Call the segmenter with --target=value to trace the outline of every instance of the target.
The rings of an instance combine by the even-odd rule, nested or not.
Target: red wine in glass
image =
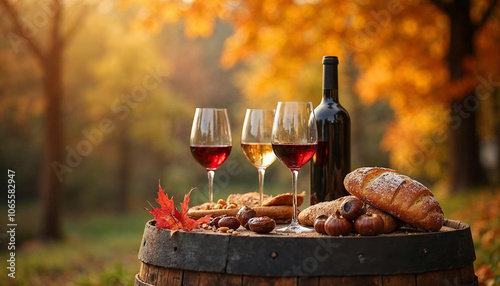
[[[207,172],[208,182],[208,195],[209,203],[213,203],[213,180],[216,169],[227,159],[231,151],[232,141],[229,121],[226,109],[214,108],[196,108],[193,124],[191,129],[190,142],[190,149],[193,156],[198,163],[205,168]]]
[[[232,145],[195,145],[190,147],[191,153],[197,162],[202,166],[208,170],[214,170],[218,168],[228,157],[231,151]]]
[[[290,225],[286,227],[277,229],[276,232],[289,232],[293,233],[312,232],[313,229],[301,226],[298,221],[297,216],[297,179],[300,168],[312,158],[317,148],[317,128],[313,108],[311,102],[279,102],[276,111],[273,123],[271,143],[275,154],[282,163],[290,169],[292,176],[292,186],[293,204],[292,219]]]
[[[300,144],[290,143],[272,143],[273,150],[276,155],[281,162],[291,170],[298,170],[306,163],[311,159],[315,152],[317,144],[315,143]]]

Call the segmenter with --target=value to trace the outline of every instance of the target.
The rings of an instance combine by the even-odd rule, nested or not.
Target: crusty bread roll
[[[256,206],[260,206],[260,194],[257,192],[248,192],[250,193],[238,194],[230,194],[227,199],[227,204],[235,204],[239,208],[246,205],[252,207]],[[286,193],[275,196],[275,197],[264,194],[263,197],[263,206],[293,205],[293,197],[292,193]],[[297,206],[300,206],[304,200],[305,192],[301,192],[303,193],[297,194]]]
[[[443,212],[439,204],[429,189],[420,183],[391,169],[372,167],[374,168],[367,167],[357,169],[347,175],[344,180],[344,184],[348,192],[357,197],[366,203],[392,215],[399,219],[416,227],[430,231],[437,231],[442,227],[444,220]]]
[[[298,220],[300,224],[313,226],[317,216],[321,215],[325,215],[330,216],[338,210],[340,210],[340,206],[342,203],[348,196],[347,196],[331,201],[318,203],[307,208],[300,212],[298,216]]]
[[[273,206],[288,205],[292,206],[293,204],[293,194],[291,193],[283,193],[285,194],[281,194],[274,197],[270,197],[263,202],[262,206]],[[301,192],[303,193],[297,195],[297,207],[301,206],[304,200],[305,192]]]
[[[314,225],[315,218],[320,215],[325,215],[329,216],[340,210],[343,201],[348,198],[354,196],[345,196],[338,199],[332,201],[322,202],[311,206],[300,212],[298,218],[300,224],[307,225],[311,226]],[[400,223],[392,216],[372,206],[366,204],[363,209],[363,212],[370,212],[376,214],[380,216],[384,222],[384,228],[382,233],[389,233],[391,232],[400,226]]]

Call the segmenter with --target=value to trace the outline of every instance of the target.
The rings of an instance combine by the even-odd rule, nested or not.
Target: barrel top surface
[[[147,221],[138,257],[145,263],[167,268],[246,275],[275,276],[325,276],[348,275],[375,275],[416,273],[459,268],[472,264],[475,259],[475,253],[469,226],[465,223],[453,220],[446,220],[442,229],[438,232],[425,232],[410,228],[404,228],[392,234],[373,236],[362,236],[352,235],[341,237],[332,237],[316,233],[300,234],[285,234],[272,232],[264,235],[256,234],[238,228],[239,236],[202,229],[195,229],[191,232],[179,231],[170,238],[170,230],[156,229],[154,220]]]

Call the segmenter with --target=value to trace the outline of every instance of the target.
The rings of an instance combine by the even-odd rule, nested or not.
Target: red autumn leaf
[[[184,201],[181,205],[181,211],[179,212],[175,207],[173,198],[169,199],[167,193],[162,190],[161,185],[159,185],[158,197],[156,201],[162,208],[155,208],[151,204],[152,210],[148,210],[154,217],[156,221],[156,228],[163,228],[171,230],[170,236],[171,236],[180,229],[187,231],[189,231],[203,223],[208,223],[210,219],[210,214],[197,220],[191,219],[187,216],[187,214],[189,207],[190,195],[193,189],[190,190],[188,194],[185,194]]]

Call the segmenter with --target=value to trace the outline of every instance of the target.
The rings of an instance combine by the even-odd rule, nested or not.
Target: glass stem
[[[208,178],[209,187],[208,185],[209,192],[209,202],[212,203],[213,203],[213,187],[214,171],[212,170],[208,170],[207,172]]]
[[[263,188],[264,184],[265,168],[258,168],[259,178],[259,184],[260,202],[261,207],[263,203]]]
[[[297,213],[297,186],[298,170],[292,170],[292,181],[293,201],[293,207],[292,220],[291,224],[296,225],[294,224],[298,224]]]

